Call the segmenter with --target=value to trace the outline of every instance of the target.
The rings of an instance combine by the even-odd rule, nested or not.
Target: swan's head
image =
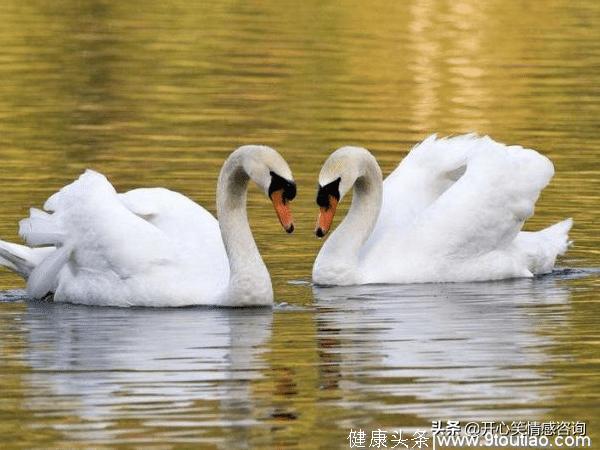
[[[364,159],[374,159],[370,152],[364,148],[360,147],[345,146],[338,149],[330,155],[322,167],[319,177],[318,191],[316,201],[320,209],[315,230],[316,237],[324,237],[330,229],[333,221],[338,203],[353,186],[356,181],[363,173],[364,167],[362,163]]]
[[[292,173],[287,163],[279,153],[273,149],[267,146],[255,145],[248,145],[239,148],[236,152],[240,152],[243,156],[242,163],[245,172],[265,193],[271,200],[280,222],[286,232],[291,233],[294,231],[293,219],[289,203],[296,195],[296,185],[293,179]]]

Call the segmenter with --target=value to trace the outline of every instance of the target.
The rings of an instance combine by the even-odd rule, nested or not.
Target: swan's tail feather
[[[65,236],[62,230],[55,220],[51,215],[39,210],[32,208],[29,218],[22,219],[19,223],[19,234],[30,246],[49,245],[58,245],[65,241]]]
[[[556,255],[560,255],[564,254],[572,243],[569,239],[568,234],[573,225],[573,218],[569,218],[564,220],[542,230],[540,232],[547,240],[549,246],[551,246]]]
[[[5,267],[20,275],[24,277],[25,275],[20,272],[16,265],[11,262],[10,261],[10,260],[0,256],[0,267]],[[2,250],[0,248],[0,255],[2,254]]]
[[[4,241],[0,241],[0,265],[8,268],[26,279],[32,271],[34,266],[30,263],[26,257],[26,247]]]
[[[0,240],[0,265],[8,268],[21,276],[27,280],[35,268],[35,267],[43,261],[45,257],[54,251],[54,247],[33,248]]]
[[[72,250],[70,246],[66,245],[56,249],[52,252],[36,266],[29,276],[27,284],[27,290],[29,295],[34,298],[43,298],[47,293],[55,292],[57,285],[59,272],[67,262],[71,254]]]
[[[573,224],[573,220],[569,218],[544,229],[538,232],[520,232],[515,241],[527,257],[527,264],[531,272],[535,274],[542,274],[552,272],[557,257],[565,253],[572,242],[569,239],[568,234]]]
[[[0,241],[0,264],[14,271],[27,280],[27,289],[30,296],[34,298],[41,298],[56,289],[59,272],[66,263],[71,253],[70,247],[65,244],[65,234],[56,215],[32,208],[29,217],[20,221],[19,233],[29,246]]]

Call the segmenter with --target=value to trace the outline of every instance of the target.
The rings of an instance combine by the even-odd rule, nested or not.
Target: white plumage
[[[532,276],[551,271],[557,255],[564,253],[568,246],[568,232],[573,222],[569,219],[539,232],[521,232],[524,221],[532,215],[540,192],[549,183],[554,171],[551,161],[535,151],[517,146],[506,146],[487,137],[479,137],[473,134],[441,139],[431,136],[413,148],[396,169],[383,181],[376,161],[366,149],[347,146],[333,153],[323,167],[319,181],[322,186],[341,176],[340,191],[342,196],[354,185],[353,204],[346,218],[324,244],[313,266],[313,281],[324,284],[351,284],[473,281]]]
[[[291,171],[281,156],[271,148],[260,146],[244,146],[233,153],[224,164],[219,180],[217,200],[221,224],[205,209],[181,194],[162,188],[136,189],[119,195],[108,180],[99,173],[89,170],[46,200],[43,211],[32,209],[30,216],[20,222],[20,235],[30,247],[47,246],[36,249],[0,241],[0,263],[27,278],[27,291],[32,298],[41,298],[52,292],[55,301],[114,306],[166,306],[211,305],[226,306],[271,305],[273,298],[270,277],[254,243],[246,217],[245,200],[247,179],[255,179],[266,192],[270,178],[269,173],[274,170],[291,181]],[[237,268],[232,275],[229,266]]]
[[[169,307],[197,303],[199,299],[209,299],[224,290],[229,278],[229,268],[217,220],[203,208],[181,194],[163,188],[139,189],[120,195],[102,174],[88,170],[74,182],[50,197],[43,208],[53,213],[45,218],[31,217],[20,222],[20,236],[30,245],[59,244],[56,250],[35,267],[28,279],[28,292],[35,299],[53,291],[55,300],[91,304],[127,306],[133,305],[164,306],[167,298]],[[140,210],[147,212],[144,216],[139,215]]]

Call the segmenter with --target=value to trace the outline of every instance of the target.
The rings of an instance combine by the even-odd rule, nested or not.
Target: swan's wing
[[[218,222],[214,216],[204,208],[187,197],[179,193],[163,188],[139,188],[118,195],[124,206],[139,217],[149,222],[173,238],[178,240],[185,239],[193,240],[203,236],[212,240],[221,241]]]
[[[419,271],[438,270],[434,265],[454,264],[458,261],[478,261],[478,257],[486,254],[493,255],[507,248],[515,239],[526,219],[532,215],[536,200],[553,175],[553,165],[547,158],[534,151],[517,146],[506,146],[486,137],[467,136],[435,141],[422,152],[402,163],[397,175],[407,174],[409,181],[394,180],[385,187],[387,200],[401,201],[413,194],[420,197],[417,205],[403,215],[394,214],[390,203],[380,217],[372,236],[365,247],[365,258],[367,265],[380,266],[376,261],[392,253],[408,263],[407,267],[397,268],[397,272],[413,270],[409,267],[419,265]],[[406,189],[402,192],[389,191],[390,186],[417,186],[420,181],[423,192]],[[465,143],[464,147],[453,145]]]
[[[52,214],[33,209],[29,218],[21,220],[20,235],[30,245],[34,246],[50,244],[56,246],[56,251],[43,260],[33,271],[28,282],[28,289],[34,297],[42,296],[59,285],[62,275],[75,277],[81,273],[96,273],[99,280],[103,276],[112,276],[124,280],[149,269],[154,265],[176,260],[170,240],[163,232],[125,208],[113,187],[104,176],[89,169],[75,181],[51,196],[44,205],[44,209]]]
[[[139,188],[119,195],[121,202],[132,212],[157,228],[183,247],[186,253],[193,254],[194,264],[200,267],[207,267],[207,271],[213,271],[217,274],[228,274],[228,261],[222,239],[218,222],[214,216],[204,208],[187,197],[179,193],[163,188]]]
[[[471,149],[467,155],[465,173],[436,199],[429,207],[425,209],[417,220],[416,227],[423,237],[428,235],[434,248],[443,248],[451,252],[463,254],[480,254],[505,247],[515,239],[526,219],[533,214],[535,204],[542,189],[548,184],[554,173],[553,165],[549,159],[535,151],[517,146],[508,146],[495,142],[488,137],[480,138],[479,144]]]
[[[202,284],[205,270],[209,272],[207,285],[219,284],[229,271],[223,269],[220,275],[213,273],[213,267],[222,268],[225,254],[208,250],[195,254],[199,239],[188,242],[183,232],[178,237],[173,227],[186,231],[194,228],[185,223],[179,226],[168,221],[189,214],[194,218],[206,214],[212,218],[199,229],[199,235],[206,231],[212,238],[219,229],[215,219],[200,206],[195,212],[186,211],[182,214],[150,209],[139,198],[156,191],[150,190],[125,196],[125,202],[103,175],[87,170],[80,178],[50,197],[43,207],[52,214],[35,210],[30,217],[21,221],[20,234],[31,245],[51,244],[57,246],[56,257],[49,256],[34,269],[28,284],[29,291],[36,297],[43,296],[47,291],[56,289],[56,294],[68,292],[71,297],[94,300],[100,296],[113,304],[119,304],[119,297],[125,302],[134,297],[152,296],[157,287],[166,289],[170,286],[178,287],[185,283]],[[169,200],[174,211],[180,208],[175,193],[165,194],[160,201]],[[217,261],[211,264],[211,257]],[[160,221],[158,225],[151,221]]]
[[[413,221],[417,215],[439,198],[442,193],[455,183],[457,179],[464,174],[468,157],[474,149],[485,145],[485,138],[480,138],[472,134],[448,138],[437,139],[434,134],[415,146],[392,173],[384,180],[383,189],[383,203],[376,228],[381,226],[398,228]]]

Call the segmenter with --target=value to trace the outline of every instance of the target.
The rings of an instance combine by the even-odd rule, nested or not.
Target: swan
[[[290,234],[294,228],[289,203],[296,195],[296,186],[289,166],[275,150],[266,146],[248,145],[237,149],[225,161],[219,174],[216,198],[218,220],[202,207],[183,195],[163,188],[144,188],[118,194],[105,176],[90,170],[49,198],[44,205],[45,212],[32,207],[29,218],[21,220],[19,233],[29,246],[0,241],[0,263],[26,278],[28,296],[41,299],[52,293],[54,301],[106,306],[135,306],[174,307],[194,305],[235,306],[268,306],[274,301],[270,277],[252,236],[246,214],[246,195],[248,180],[252,179],[272,201],[277,215],[284,229]]]
[[[315,233],[322,238],[330,229],[338,203],[352,187],[353,199],[346,217],[321,247],[313,266],[312,277],[315,284],[346,285],[382,283],[461,282],[527,277],[552,271],[557,255],[563,254],[569,246],[568,233],[572,225],[570,218],[537,232],[520,231],[525,220],[533,214],[535,203],[541,191],[549,182],[554,172],[552,161],[533,150],[501,144],[488,137],[470,134],[446,138],[433,135],[416,145],[393,172],[384,181],[377,161],[367,149],[356,147],[341,147],[329,156],[320,171],[317,203],[320,208]]]

